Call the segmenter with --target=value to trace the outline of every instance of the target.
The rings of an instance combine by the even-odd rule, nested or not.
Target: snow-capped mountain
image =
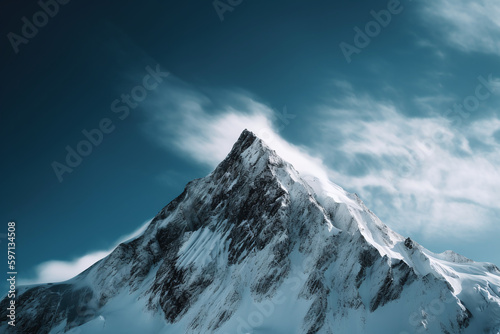
[[[23,287],[19,291],[16,327],[7,330],[14,333],[260,333],[264,334],[319,333],[491,333],[500,334],[500,270],[493,264],[475,262],[451,251],[436,255],[410,239],[393,232],[372,213],[355,194],[348,193],[335,184],[300,174],[251,132],[245,130],[228,155],[210,175],[188,183],[183,193],[159,212],[142,235],[120,245],[109,255],[73,279],[62,283]],[[8,299],[1,301],[1,332],[7,332],[6,311]]]

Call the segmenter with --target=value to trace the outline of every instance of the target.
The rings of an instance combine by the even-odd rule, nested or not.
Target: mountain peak
[[[227,156],[207,177],[191,181],[180,195],[172,201],[156,216],[143,234],[131,241],[120,244],[112,253],[70,281],[27,288],[19,292],[19,321],[13,333],[56,333],[77,332],[82,334],[135,332],[154,333],[213,333],[220,334],[240,332],[275,333],[312,333],[353,332],[352,323],[358,324],[354,331],[358,333],[386,332],[469,333],[500,333],[500,273],[495,265],[467,261],[454,253],[433,254],[409,238],[405,239],[385,226],[360,200],[329,181],[301,175],[252,132],[244,129]],[[5,332],[9,298],[4,298],[0,303],[0,332]]]
[[[247,129],[244,129],[240,135],[238,140],[237,141],[237,142],[250,138],[252,140],[258,139],[258,137],[251,131]]]
[[[264,151],[267,146],[263,143],[261,139],[256,136],[253,132],[246,129],[244,129],[240,135],[238,139],[233,146],[228,156],[230,156],[243,153],[246,149],[253,145],[254,143],[259,144],[258,147],[259,149]]]
[[[258,137],[252,132],[246,129],[240,134],[238,139],[234,144],[231,150],[224,160],[217,166],[213,173],[217,176],[221,176],[230,170],[234,173],[240,173],[243,169],[247,169],[256,167],[257,163],[260,162],[259,169],[265,168],[270,160],[271,155],[274,161],[284,162],[281,158]]]

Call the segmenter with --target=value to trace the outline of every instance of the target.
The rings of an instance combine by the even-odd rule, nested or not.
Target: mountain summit
[[[405,238],[389,229],[358,198],[333,183],[301,175],[251,132],[244,130],[228,155],[209,176],[189,182],[184,191],[157,214],[143,234],[118,246],[111,254],[67,282],[23,287],[18,292],[17,326],[8,330],[14,333],[259,333],[400,333],[500,333],[500,270],[493,264],[475,262],[450,251],[436,255],[409,238]],[[6,332],[6,297],[0,304],[2,316],[0,331]]]

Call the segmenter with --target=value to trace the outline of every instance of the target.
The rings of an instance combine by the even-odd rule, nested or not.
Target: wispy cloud
[[[388,224],[402,233],[423,233],[430,236],[452,235],[459,237],[470,236],[480,228],[491,228],[498,210],[497,190],[500,186],[500,174],[498,168],[500,164],[499,145],[493,135],[500,127],[498,119],[490,119],[485,123],[477,121],[457,129],[437,112],[428,112],[434,117],[422,118],[411,118],[400,112],[390,100],[377,100],[367,94],[357,93],[349,82],[337,82],[342,98],[330,101],[327,105],[317,107],[315,114],[301,120],[302,130],[300,136],[308,136],[309,146],[294,145],[283,139],[276,130],[274,110],[245,92],[225,92],[214,99],[196,89],[179,91],[171,90],[168,94],[169,100],[164,109],[159,105],[154,106],[148,131],[162,145],[172,149],[172,145],[198,162],[213,167],[224,158],[242,130],[246,127],[259,135],[286,160],[290,162],[301,172],[329,178],[349,190],[358,192],[371,208]],[[429,109],[450,99],[426,98],[415,98]],[[178,110],[173,117],[172,109]]]
[[[174,147],[196,161],[213,168],[225,158],[243,130],[247,129],[253,132],[263,140],[283,158],[294,165],[296,169],[304,174],[310,174],[323,179],[328,178],[328,169],[314,152],[305,146],[291,144],[281,137],[280,130],[292,121],[288,117],[294,119],[295,115],[289,114],[286,109],[282,111],[275,111],[264,103],[259,101],[250,93],[242,91],[213,91],[209,94],[205,94],[192,86],[191,91],[186,90],[187,85],[183,83],[183,89],[179,89],[177,85],[171,85],[161,94],[163,101],[157,101],[149,107],[150,122],[145,131],[161,145],[168,149]]]
[[[233,95],[233,100],[236,100],[239,105],[238,109],[232,106],[221,106],[221,111],[214,114],[207,113],[204,109],[204,105],[198,100],[189,98],[189,104],[183,104],[181,116],[168,113],[155,113],[153,125],[156,129],[152,132],[160,143],[168,147],[174,146],[183,151],[198,161],[212,166],[224,159],[241,132],[245,128],[253,129],[257,133],[262,133],[273,128],[271,120],[272,110],[266,106],[243,95]]]
[[[63,261],[53,260],[41,263],[35,268],[36,272],[36,277],[29,279],[22,279],[20,282],[21,285],[35,284],[57,282],[65,281],[74,277],[82,272],[98,261],[110,254],[115,248],[119,244],[133,239],[142,234],[145,230],[151,221],[152,220],[147,220],[140,228],[129,234],[122,236],[111,249],[96,251],[77,258],[71,261]]]
[[[423,16],[426,21],[431,22],[431,26],[436,28],[446,39],[451,45],[464,51],[471,52],[470,51],[494,54],[500,55],[500,22],[498,19],[500,16],[500,2],[493,0],[480,0],[476,1],[464,0],[436,0],[424,2],[425,9],[423,12]]]
[[[497,190],[500,185],[500,172],[498,168],[500,161],[500,146],[493,138],[493,133],[500,128],[500,122],[497,118],[473,122],[467,126],[459,128],[453,126],[450,121],[442,117],[412,118],[399,113],[390,101],[377,101],[368,95],[358,94],[351,90],[345,90],[345,96],[322,108],[321,115],[315,125],[325,137],[316,149],[326,153],[325,158],[330,164],[332,177],[342,185],[360,192],[373,209],[387,222],[401,231],[417,231],[430,235],[452,234],[456,236],[465,236],[478,231],[478,227],[490,228],[499,212]],[[481,151],[474,147],[473,143],[480,143]]]

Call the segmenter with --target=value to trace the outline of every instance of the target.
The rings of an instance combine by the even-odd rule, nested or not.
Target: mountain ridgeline
[[[7,326],[7,297],[1,303],[0,332],[19,333],[214,333],[226,334],[247,333],[271,334],[282,333],[394,333],[398,334],[421,333],[500,333],[500,271],[494,264],[475,262],[451,251],[435,255],[410,239],[393,232],[372,213],[355,194],[350,194],[331,182],[299,173],[250,131],[244,130],[228,155],[209,176],[189,182],[183,192],[160,211],[141,235],[116,247],[113,252],[74,278],[66,282],[22,287],[18,290],[16,328]]]

